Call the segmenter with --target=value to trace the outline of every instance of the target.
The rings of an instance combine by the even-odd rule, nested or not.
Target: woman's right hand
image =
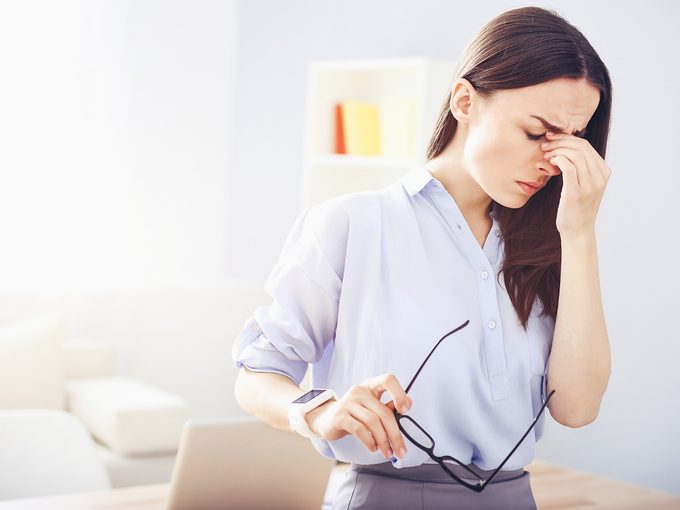
[[[336,440],[351,434],[357,438],[373,453],[379,448],[387,460],[395,454],[402,459],[406,453],[405,442],[393,413],[396,401],[397,410],[404,415],[411,408],[412,401],[393,374],[389,373],[370,378],[359,384],[351,387],[340,400],[332,399],[306,414],[306,419],[312,431],[327,440]],[[384,391],[389,391],[395,400],[382,404],[380,399]]]

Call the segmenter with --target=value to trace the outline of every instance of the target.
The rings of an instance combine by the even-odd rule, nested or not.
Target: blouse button
[[[481,278],[483,279],[487,279],[488,277],[488,272],[485,270],[484,269],[481,273]]]
[[[497,228],[494,232],[494,234],[496,237],[500,237],[501,234],[499,230]]]
[[[496,326],[496,322],[494,320],[490,320],[488,324],[488,325],[490,329],[494,329]]]
[[[253,322],[251,326],[251,329],[257,332],[258,332],[262,331],[257,322]]]

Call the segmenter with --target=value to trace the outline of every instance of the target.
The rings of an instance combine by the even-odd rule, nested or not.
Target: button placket
[[[496,263],[496,256],[491,260],[477,241],[457,205],[449,193],[442,187],[438,186],[438,192],[432,196],[425,195],[428,200],[440,214],[454,236],[460,243],[460,247],[471,268],[479,268],[483,261],[483,267],[494,267]],[[482,331],[483,336],[482,341],[485,353],[486,365],[493,400],[503,400],[508,398],[510,392],[505,349],[502,328],[496,329],[496,320],[491,320]],[[481,317],[500,317],[498,302],[497,290],[495,285],[484,285],[480,283],[479,287],[481,302]],[[491,274],[487,268],[478,273],[486,282]],[[501,235],[500,230],[495,223],[493,233],[498,239]],[[495,243],[488,243],[493,249],[492,254],[497,255],[498,249]],[[488,309],[484,306],[484,302],[495,303]]]
[[[497,290],[495,285],[485,285],[480,283],[481,309],[483,321],[483,340],[488,374],[493,400],[503,400],[509,397],[509,380],[507,370],[507,363],[501,324]],[[493,282],[489,277],[492,273],[489,268],[479,269],[479,274],[482,280]]]

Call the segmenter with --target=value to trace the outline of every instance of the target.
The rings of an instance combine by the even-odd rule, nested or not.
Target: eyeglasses
[[[430,458],[439,464],[448,475],[464,486],[476,492],[482,492],[505,464],[533,428],[546,407],[550,398],[557,390],[552,390],[529,428],[519,441],[489,478],[485,480],[461,461],[451,456],[439,456],[434,454],[435,440],[413,418],[394,410],[394,414],[400,429],[403,433],[414,445],[428,454]],[[460,465],[472,474],[479,481],[475,482],[466,481],[455,475],[446,464],[445,460],[453,461]],[[405,390],[407,394],[415,380],[434,351],[445,338],[461,329],[469,324],[469,319],[461,325],[441,338],[423,362]]]

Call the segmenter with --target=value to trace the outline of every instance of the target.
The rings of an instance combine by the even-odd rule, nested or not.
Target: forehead
[[[528,87],[498,91],[492,96],[494,107],[516,119],[525,121],[531,125],[541,127],[541,122],[532,116],[539,116],[570,134],[575,131],[584,129],[597,108],[600,95],[599,89],[583,78],[579,79],[560,78]]]

